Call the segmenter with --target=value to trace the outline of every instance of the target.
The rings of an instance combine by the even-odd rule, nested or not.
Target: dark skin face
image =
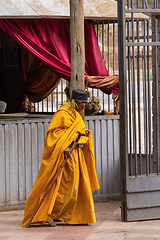
[[[86,103],[84,103],[80,101],[78,103],[77,101],[78,108],[75,109],[79,112],[81,112],[85,107]]]

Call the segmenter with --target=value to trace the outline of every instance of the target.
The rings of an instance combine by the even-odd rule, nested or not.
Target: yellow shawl
[[[95,223],[94,204],[92,195],[92,191],[99,189],[95,166],[94,152],[91,133],[88,129],[89,133],[89,137],[81,137],[79,143],[84,144],[84,148],[76,148],[72,153],[71,157],[67,162],[51,189],[47,195],[38,211],[32,221],[32,223],[46,223],[47,218],[51,218],[60,220],[70,224],[78,224]],[[42,163],[32,190],[26,202],[24,217],[22,224],[25,227],[29,221],[39,202],[45,193],[51,181],[64,160],[64,155],[63,151],[77,138],[77,131],[85,133],[86,128],[83,120],[80,114],[76,111],[73,112],[70,101],[59,108],[53,116],[47,131],[45,140],[45,144],[42,159]]]

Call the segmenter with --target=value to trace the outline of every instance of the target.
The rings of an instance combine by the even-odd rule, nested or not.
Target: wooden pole
[[[71,92],[74,89],[79,89],[84,90],[84,74],[85,60],[84,41],[84,17],[83,4],[83,0],[70,0],[70,28],[71,48],[71,79],[70,88]]]

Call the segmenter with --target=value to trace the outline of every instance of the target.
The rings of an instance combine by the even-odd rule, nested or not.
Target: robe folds
[[[67,162],[48,193],[38,211],[34,217],[31,223],[40,223],[44,224],[48,218],[56,219],[71,224],[83,224],[94,223],[96,222],[94,210],[94,204],[92,195],[92,191],[99,189],[95,166],[95,161],[93,145],[91,132],[90,131],[88,136],[82,136],[79,141],[80,144],[84,144],[83,148],[75,148]],[[77,131],[85,133],[86,128],[83,120],[81,116],[77,111],[73,111],[71,103],[67,102],[59,108],[53,116],[47,131],[45,140],[44,149],[42,157],[42,161],[36,180],[26,203],[22,224],[25,228],[37,206],[47,189],[51,181],[64,160],[64,150],[78,137]]]

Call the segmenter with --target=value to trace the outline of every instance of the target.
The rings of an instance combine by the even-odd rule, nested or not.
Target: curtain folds
[[[47,97],[50,93],[58,84],[61,78],[63,78],[70,82],[71,72],[70,59],[71,55],[70,44],[70,23],[69,19],[0,19],[0,27],[22,47],[35,57],[36,57],[31,64],[26,66],[25,77],[26,82],[25,89],[26,93],[31,101],[35,102],[40,101]],[[95,87],[103,91],[104,93],[109,94],[120,88],[118,82],[112,80],[112,88],[107,87],[110,81],[110,77],[101,55],[94,27],[93,21],[85,20],[85,71],[88,76],[101,76],[97,79],[89,78],[85,79],[90,87]],[[36,74],[34,69],[38,70]],[[24,62],[27,61],[24,57]],[[36,60],[37,57],[40,61]],[[97,80],[97,86],[95,83]],[[101,80],[103,84],[100,84]]]
[[[25,98],[27,94],[27,96],[31,102],[39,102],[41,101],[51,94],[53,91],[58,85],[61,80],[61,78],[43,63],[38,59],[25,50],[26,49],[21,48],[21,52],[22,66],[24,74],[25,84],[24,88],[24,92],[22,102]]]

